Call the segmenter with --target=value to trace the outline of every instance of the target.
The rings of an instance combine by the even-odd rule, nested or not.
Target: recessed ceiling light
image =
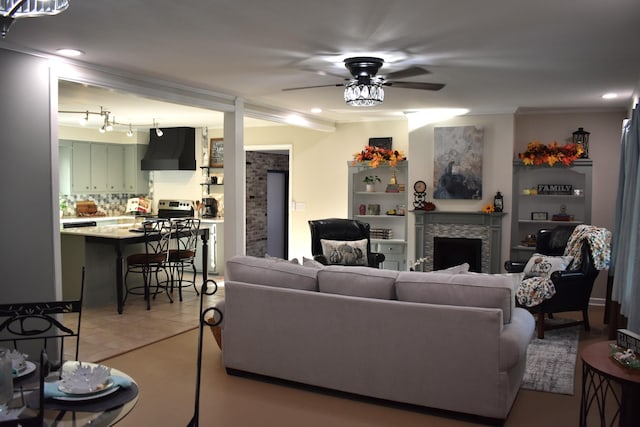
[[[323,110],[320,108],[315,107],[317,108],[312,108],[310,111],[313,113],[318,114],[322,112]]]
[[[618,95],[615,93],[607,93],[601,96],[603,97],[601,98],[606,99],[612,99],[617,98]]]
[[[70,57],[75,57],[79,56],[84,55],[84,52],[80,50],[68,48],[61,48],[56,51],[58,54],[63,56]]]

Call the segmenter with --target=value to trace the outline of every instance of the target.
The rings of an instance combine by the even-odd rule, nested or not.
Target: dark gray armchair
[[[551,318],[554,313],[577,311],[582,311],[583,320],[579,321],[563,323],[554,327],[565,327],[580,324],[584,325],[585,330],[590,330],[588,311],[589,302],[594,282],[600,271],[595,268],[589,245],[585,243],[582,248],[582,263],[579,270],[570,270],[570,265],[567,270],[553,272],[550,277],[557,293],[551,298],[534,307],[524,307],[537,316],[536,325],[538,338],[544,338],[544,330],[553,328],[545,324],[545,315]],[[555,256],[562,255],[575,226],[560,225],[552,229],[542,229],[537,232],[536,252],[544,255]],[[505,268],[509,273],[522,272],[526,265],[527,261],[505,261]]]

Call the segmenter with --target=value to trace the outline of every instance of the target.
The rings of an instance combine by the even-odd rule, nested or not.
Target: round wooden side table
[[[627,427],[640,425],[640,376],[640,370],[626,368],[611,358],[610,344],[615,341],[606,341],[592,344],[588,346],[581,352],[582,365],[582,387],[580,411],[580,427],[587,427],[587,416],[591,408],[595,406],[598,411],[600,426],[613,426],[617,418],[619,427]],[[605,411],[607,401],[616,405],[608,411]],[[608,415],[611,420],[606,420]],[[616,383],[621,387],[615,387]]]

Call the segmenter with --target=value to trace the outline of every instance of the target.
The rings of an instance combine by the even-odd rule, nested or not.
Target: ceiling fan
[[[420,67],[414,66],[384,75],[376,75],[384,62],[382,58],[370,57],[352,57],[344,60],[345,66],[352,75],[351,79],[345,78],[345,83],[290,88],[282,89],[288,91],[326,87],[346,87],[344,96],[347,104],[355,106],[372,106],[382,103],[384,96],[383,86],[412,89],[436,91],[441,89],[446,85],[438,83],[414,82],[406,82],[397,80],[431,73],[427,70]]]

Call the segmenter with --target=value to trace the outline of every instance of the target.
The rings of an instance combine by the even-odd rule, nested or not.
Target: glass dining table
[[[110,368],[110,378],[106,386],[99,391],[91,393],[81,393],[63,392],[64,388],[60,386],[61,382],[59,372],[49,374],[45,380],[44,393],[44,425],[51,427],[111,426],[127,416],[135,406],[138,400],[139,392],[138,386],[134,379],[126,373],[114,368]],[[32,418],[38,414],[39,406],[39,365],[24,375],[14,378],[14,397],[8,406],[7,416],[18,420]],[[63,365],[62,369],[67,371],[72,370],[79,364],[75,361],[68,361]],[[83,366],[94,367],[98,364],[82,362]]]

